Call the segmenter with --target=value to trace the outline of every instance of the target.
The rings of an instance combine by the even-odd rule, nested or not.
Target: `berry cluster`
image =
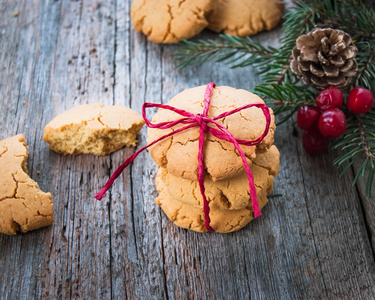
[[[336,138],[342,135],[346,129],[346,117],[344,113],[341,109],[343,102],[343,94],[337,87],[330,87],[320,92],[316,100],[316,105],[318,106],[308,105],[302,106],[297,113],[297,123],[298,127],[304,130],[303,143],[306,152],[312,155],[320,154],[327,149],[329,142],[329,138]],[[358,86],[351,91],[346,102],[346,107],[349,112],[355,114],[362,114],[368,112],[371,108],[374,102],[374,98],[372,92],[369,90]]]

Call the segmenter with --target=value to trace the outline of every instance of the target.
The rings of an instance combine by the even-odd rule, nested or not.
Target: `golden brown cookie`
[[[181,202],[173,198],[169,193],[163,181],[157,176],[156,183],[157,189],[160,193],[155,202],[160,206],[169,219],[177,226],[199,232],[206,232],[204,214],[202,208],[184,203]],[[251,205],[243,209],[231,210],[223,209],[211,201],[210,206],[210,217],[211,221],[210,225],[216,232],[223,233],[233,232],[239,230],[248,224],[253,218],[253,211]],[[262,209],[268,201],[267,197],[263,197],[258,199],[260,209]]]
[[[105,155],[115,151],[125,146],[136,146],[136,136],[144,124],[144,120],[138,113],[131,109],[120,105],[108,106],[102,104],[96,103],[82,105],[69,110],[57,116],[45,127],[44,132],[43,140],[49,144],[49,148],[59,153],[70,154],[91,153],[97,155]]]
[[[0,233],[14,235],[18,231],[25,232],[41,228],[52,224],[54,220],[53,213],[53,206],[51,194],[42,192],[39,188],[38,184],[29,177],[26,169],[28,152],[25,137],[21,134],[1,141],[0,143]]]
[[[238,36],[244,36],[253,35],[264,30],[269,30],[275,27],[279,22],[282,16],[284,7],[281,0],[215,0],[215,11],[208,17],[209,23],[208,28],[216,32],[223,32],[227,34]]]
[[[197,180],[198,158],[198,148],[199,128],[195,127],[176,134],[164,140],[149,148],[150,154],[158,166],[166,169],[169,174],[191,180]],[[232,143],[217,138],[208,133],[205,135],[204,156],[204,162],[206,173],[213,181],[232,178],[244,169],[242,160]],[[261,109],[252,107],[217,121],[222,124],[237,138],[245,140],[257,139],[265,130],[266,120]],[[211,97],[211,105],[207,117],[213,117],[250,103],[265,103],[262,99],[256,95],[244,90],[224,86],[214,88]],[[195,114],[202,113],[203,109],[204,96],[206,85],[182,91],[167,103],[171,106],[185,110]],[[257,150],[267,149],[272,145],[275,126],[273,113],[270,108],[271,118],[271,124],[269,132],[262,142],[256,146],[240,146],[247,158],[248,165],[255,158]],[[180,115],[165,109],[161,109],[153,116],[153,123],[181,119]],[[148,143],[182,126],[178,125],[171,129],[148,129]]]
[[[245,171],[229,180],[222,180],[214,182],[207,176],[205,180],[205,193],[206,197],[209,202],[215,202],[217,206],[223,209],[244,209],[251,203],[251,199],[249,189],[249,184]],[[271,193],[273,185],[273,176],[276,176],[279,168],[279,159],[280,155],[277,147],[273,145],[270,149],[263,153],[257,155],[250,167],[254,178],[254,183],[256,187],[257,196],[263,200],[267,194]],[[170,195],[175,199],[181,202],[194,206],[203,207],[203,200],[198,182],[174,176],[166,172],[166,170],[161,168],[158,173],[158,175],[167,188]]]
[[[157,43],[174,43],[184,39],[188,39],[200,33],[208,24],[207,18],[213,9],[214,0],[139,0],[134,0],[131,7],[131,19],[136,31],[144,33],[150,41]]]

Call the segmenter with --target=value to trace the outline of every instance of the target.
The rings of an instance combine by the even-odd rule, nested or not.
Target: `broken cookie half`
[[[108,106],[102,104],[96,103],[82,105],[66,111],[56,117],[45,127],[44,132],[43,140],[49,144],[49,148],[59,153],[68,154],[79,154],[83,153],[87,154],[104,155],[111,153],[125,146],[135,146],[137,142],[136,137],[138,133],[144,124],[144,120],[138,113],[131,109],[120,105]]]
[[[54,220],[53,213],[53,206],[51,194],[41,191],[37,183],[31,179],[27,173],[27,161],[28,153],[25,137],[22,134],[0,141],[0,170],[1,174],[0,179],[0,233],[11,235],[15,235],[17,231],[25,232],[41,228],[52,224]]]

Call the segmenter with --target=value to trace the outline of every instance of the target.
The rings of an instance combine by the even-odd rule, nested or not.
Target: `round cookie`
[[[247,207],[251,201],[249,190],[249,184],[246,173],[242,172],[241,174],[229,180],[222,180],[214,182],[209,178],[205,178],[205,193],[206,197],[209,202],[215,202],[220,208],[230,210],[239,209],[243,209]],[[270,149],[263,153],[257,155],[250,167],[253,174],[257,197],[261,199],[265,198],[267,194],[271,193],[273,185],[273,177],[277,174],[279,167],[279,159],[280,155],[276,146],[272,146]],[[170,195],[177,200],[187,204],[199,207],[203,207],[203,201],[198,182],[185,179],[168,174],[165,169],[160,169],[158,175],[166,186]]]
[[[227,34],[238,36],[244,36],[253,35],[264,30],[269,30],[275,27],[279,22],[282,16],[284,7],[281,0],[241,0],[243,1],[235,0],[216,0],[215,10],[209,17],[209,23],[208,28],[216,32],[223,32]]]
[[[150,154],[158,166],[166,169],[169,174],[191,180],[197,180],[199,127],[194,127],[176,134],[161,141],[149,148]],[[217,138],[206,132],[204,148],[204,163],[206,174],[214,181],[232,178],[244,170],[242,159],[232,143]],[[260,137],[265,128],[266,120],[261,109],[254,107],[233,114],[216,122],[223,124],[237,139],[252,140]],[[220,114],[251,103],[265,103],[262,99],[256,95],[244,90],[224,86],[214,88],[211,95],[211,105],[208,112],[208,117],[214,117]],[[200,86],[182,92],[171,99],[168,105],[188,111],[194,114],[202,113],[204,104],[204,95],[206,86]],[[270,108],[271,122],[269,133],[258,146],[241,146],[249,165],[256,155],[256,151],[269,148],[273,143],[273,136],[276,127],[272,110]],[[181,116],[169,110],[161,109],[153,116],[153,123],[176,120],[181,118]],[[179,125],[168,129],[148,129],[148,143],[153,141],[184,125]]]
[[[131,7],[131,19],[136,31],[141,32],[148,36],[149,40],[156,43],[174,43],[184,39],[188,39],[200,33],[208,24],[207,18],[210,13],[212,13],[214,0],[187,0],[183,1],[177,0],[134,0]]]
[[[160,193],[155,202],[160,206],[164,212],[173,223],[178,226],[184,228],[198,232],[206,232],[203,209],[198,207],[181,202],[175,199],[169,194],[167,189],[162,180],[157,177],[156,186]],[[239,230],[248,224],[253,218],[253,213],[251,205],[244,209],[232,210],[228,210],[222,209],[212,202],[210,204],[210,217],[211,221],[210,225],[216,232],[223,233],[231,232]],[[265,197],[259,199],[259,208],[262,209],[269,200]]]

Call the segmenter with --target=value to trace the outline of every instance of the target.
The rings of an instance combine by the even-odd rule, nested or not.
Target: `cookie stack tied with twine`
[[[210,86],[202,86],[186,90],[171,99],[167,105],[201,117],[205,122],[205,116],[201,114],[204,109],[208,94],[210,102],[207,112],[207,119],[214,120],[226,131],[239,141],[248,141],[248,145],[239,145],[244,154],[245,164],[233,142],[221,135],[216,125],[209,121],[205,123],[208,127],[204,136],[203,152],[200,151],[200,138],[202,126],[190,128],[174,134],[149,148],[151,156],[160,168],[156,180],[156,187],[159,192],[156,202],[170,219],[178,226],[199,232],[214,231],[224,233],[235,231],[241,229],[257,216],[268,201],[266,196],[272,191],[274,177],[278,173],[279,165],[279,151],[273,144],[273,137],[275,128],[274,117],[271,109],[267,108],[261,98],[247,91],[223,86],[214,88],[208,92]],[[160,109],[153,117],[152,124],[171,124],[175,121],[181,119],[181,115],[172,110]],[[169,128],[148,128],[148,142],[150,143],[168,134],[176,131],[184,127],[187,123],[182,122]],[[251,185],[245,165],[250,167],[256,192],[256,196],[252,197]],[[199,182],[199,173],[204,180],[203,191]],[[203,154],[203,166],[200,166],[198,157]],[[267,117],[264,111],[268,112],[269,129],[267,130]],[[242,109],[246,104],[251,107]],[[240,111],[231,113],[240,107]],[[223,117],[219,115],[230,113]],[[206,100],[204,97],[206,89]]]
[[[261,215],[260,211],[268,201],[266,195],[272,191],[273,179],[279,168],[279,153],[276,147],[272,146],[275,127],[273,111],[266,106],[261,98],[249,92],[228,87],[215,87],[214,82],[207,85],[186,90],[171,99],[167,105],[151,103],[144,103],[142,111],[143,118],[148,128],[148,144],[126,159],[124,163],[115,171],[102,189],[94,197],[100,201],[119,175],[140,153],[149,148],[152,157],[160,168],[156,181],[156,187],[160,193],[156,200],[168,217],[178,226],[200,232],[215,231],[224,233],[239,230],[254,218]],[[158,107],[159,109],[151,122],[146,116],[146,108]]]

